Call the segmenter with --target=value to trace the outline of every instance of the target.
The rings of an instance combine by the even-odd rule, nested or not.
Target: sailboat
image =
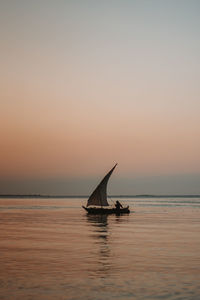
[[[110,206],[107,200],[107,184],[110,177],[117,165],[116,163],[115,165],[105,176],[93,192],[88,199],[87,203],[87,207],[83,206],[82,207],[90,214],[115,214],[130,213],[129,206],[125,207],[114,207]]]

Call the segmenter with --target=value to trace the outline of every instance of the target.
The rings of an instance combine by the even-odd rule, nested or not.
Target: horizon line
[[[37,194],[0,194],[0,198],[20,198],[18,197],[27,198],[87,198],[91,195],[55,195]],[[120,197],[121,198],[127,198],[150,197],[157,198],[162,197],[186,197],[184,198],[191,197],[196,197],[196,198],[200,197],[200,194],[142,194],[126,195],[120,194],[122,195],[112,195],[108,196],[108,199],[113,197],[114,198]]]

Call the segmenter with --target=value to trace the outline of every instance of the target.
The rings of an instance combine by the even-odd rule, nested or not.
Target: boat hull
[[[118,209],[114,208],[97,208],[91,207],[93,208],[82,206],[87,212],[89,214],[115,214],[119,215],[120,214],[128,214],[130,213],[129,206]]]

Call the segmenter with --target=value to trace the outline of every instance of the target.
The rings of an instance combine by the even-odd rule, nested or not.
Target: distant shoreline
[[[31,194],[24,194],[20,195],[16,194],[0,194],[0,198],[87,198],[90,196],[88,195],[49,195]],[[111,198],[175,198],[173,197],[180,198],[200,198],[200,195],[154,195],[146,194],[142,194],[140,195],[112,195],[109,197],[108,195],[108,199]]]

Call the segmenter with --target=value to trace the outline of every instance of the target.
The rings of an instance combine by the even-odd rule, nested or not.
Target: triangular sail
[[[87,206],[93,205],[94,206],[109,206],[108,202],[107,201],[107,184],[109,179],[117,164],[108,172],[108,173],[102,180],[100,183],[93,192],[89,198],[87,204]]]

